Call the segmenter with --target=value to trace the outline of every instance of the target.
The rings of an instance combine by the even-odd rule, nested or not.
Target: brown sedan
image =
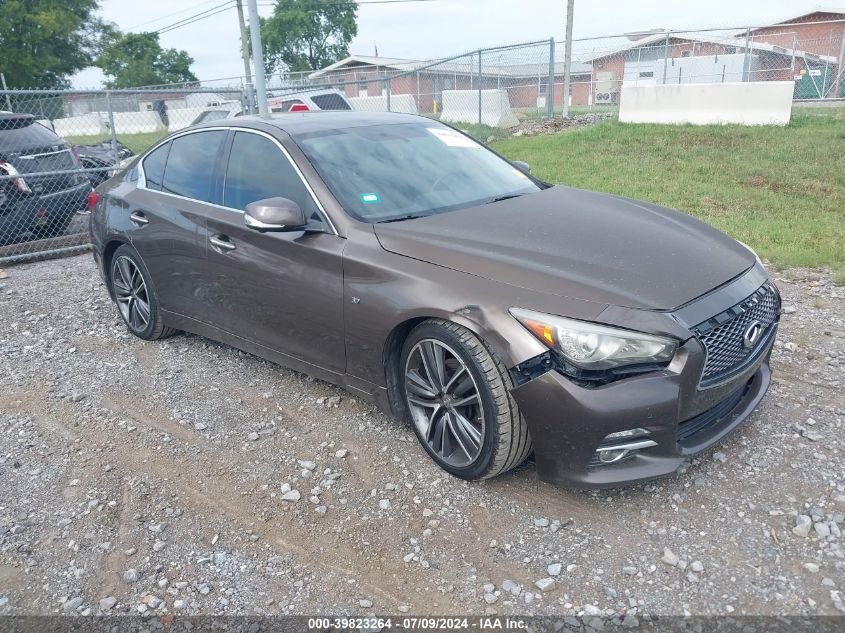
[[[97,190],[91,222],[94,255],[112,297],[132,334],[151,341],[183,329],[344,386],[411,424],[427,453],[448,472],[467,479],[486,479],[518,466],[533,452],[540,479],[580,487],[608,486],[672,473],[689,457],[719,440],[743,422],[763,397],[770,382],[769,359],[781,307],[778,293],[752,250],[689,216],[648,203],[545,184],[457,130],[425,118],[404,114],[323,113],[286,114],[270,121],[247,117],[193,127],[165,138]]]

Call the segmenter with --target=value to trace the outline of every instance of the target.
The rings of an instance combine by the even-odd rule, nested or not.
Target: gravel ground
[[[472,484],[448,476],[428,459],[410,429],[339,389],[199,337],[182,335],[153,344],[128,335],[88,255],[10,268],[0,290],[0,613],[371,614],[602,614],[621,619],[673,614],[845,614],[845,459],[845,288],[833,286],[828,273],[794,269],[775,276],[785,298],[785,316],[773,359],[775,378],[768,398],[742,429],[668,479],[628,488],[586,494],[538,483],[531,464],[492,481]]]

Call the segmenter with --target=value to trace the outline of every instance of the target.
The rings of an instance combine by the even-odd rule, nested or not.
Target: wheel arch
[[[120,246],[131,243],[125,240],[115,238],[108,241],[103,248],[102,265],[107,288],[112,300],[114,300],[114,295],[109,272],[114,254]]]
[[[500,343],[495,335],[490,336],[481,324],[460,314],[441,314],[433,310],[408,317],[394,326],[387,336],[383,348],[382,360],[384,364],[385,382],[391,412],[398,417],[403,418],[405,409],[404,403],[399,395],[398,385],[401,378],[400,363],[403,345],[411,331],[418,325],[426,321],[435,320],[450,322],[465,328],[474,334],[488,350],[492,354],[497,357],[509,367],[509,353]]]

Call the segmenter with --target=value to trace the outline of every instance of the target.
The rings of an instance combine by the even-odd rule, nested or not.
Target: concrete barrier
[[[158,113],[154,111],[131,111],[129,112],[114,112],[114,120],[115,132],[118,134],[132,134],[161,132],[166,130],[166,129]]]
[[[62,137],[71,136],[97,136],[105,134],[108,132],[106,124],[99,114],[94,112],[78,116],[63,118],[58,118],[53,120],[53,128],[56,134]]]
[[[365,112],[384,112],[388,111],[387,100],[386,96],[371,96],[366,97],[347,97],[353,110]],[[409,94],[392,94],[390,101],[390,111],[395,112],[413,114],[418,114],[418,108],[414,96]]]
[[[442,95],[442,112],[440,120],[450,123],[466,123],[473,124],[478,122],[479,96],[479,90],[443,90]],[[519,122],[511,108],[507,90],[501,89],[487,89],[481,91],[481,123],[493,127],[508,128],[517,126]]]
[[[794,81],[772,81],[768,82],[746,82],[655,85],[647,86],[622,85],[619,121],[630,123],[694,124],[786,125],[790,120]]]

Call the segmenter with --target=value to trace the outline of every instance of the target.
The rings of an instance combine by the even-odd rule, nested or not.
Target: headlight
[[[544,344],[563,355],[565,359],[577,367],[588,370],[602,370],[631,365],[669,363],[679,343],[672,339],[560,317],[513,307],[509,312]]]

